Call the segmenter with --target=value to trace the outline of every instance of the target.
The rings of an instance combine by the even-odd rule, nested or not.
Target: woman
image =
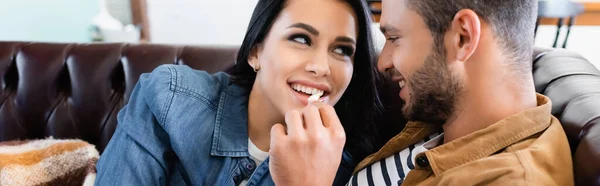
[[[375,88],[376,74],[369,13],[364,2],[359,0],[259,0],[253,14],[244,40],[239,51],[236,64],[226,73],[208,74],[202,71],[196,71],[185,66],[167,65],[159,67],[150,74],[142,75],[132,94],[131,99],[118,116],[119,125],[98,163],[97,185],[274,185],[269,173],[268,157],[270,128],[277,123],[283,123],[286,112],[306,107],[309,94],[322,94],[321,101],[335,107],[347,136],[344,158],[336,179],[336,184],[345,184],[353,168],[353,160],[359,161],[373,150],[371,144],[372,118],[376,111],[377,94]]]

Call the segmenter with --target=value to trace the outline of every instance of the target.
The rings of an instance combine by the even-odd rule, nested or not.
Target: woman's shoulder
[[[168,90],[174,92],[186,94],[193,96],[198,96],[209,99],[218,96],[229,84],[230,76],[223,72],[219,72],[211,74],[205,71],[193,69],[185,65],[177,65],[169,64],[167,65],[162,65],[153,70],[151,73],[142,75],[139,81],[148,81],[151,86],[150,89]]]

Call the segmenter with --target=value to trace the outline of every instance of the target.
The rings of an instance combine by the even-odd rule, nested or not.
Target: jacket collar
[[[537,98],[538,106],[504,119],[486,128],[468,135],[446,144],[437,147],[427,152],[426,153],[436,174],[453,167],[458,166],[457,162],[465,163],[474,159],[488,156],[502,149],[527,137],[542,131],[550,125],[551,115],[551,101],[546,97],[537,93]],[[377,152],[369,156],[360,162],[355,168],[354,173],[382,159],[389,157],[415,143],[436,132],[441,132],[441,126],[419,122],[412,121],[407,123],[406,127],[397,135],[391,139]],[[459,156],[455,155],[458,150],[461,152]],[[469,154],[467,157],[463,154]],[[486,147],[486,149],[481,148]]]
[[[431,168],[436,175],[440,174],[445,171],[475,160],[487,157],[508,147],[533,135],[540,133],[549,127],[552,122],[551,107],[551,101],[546,97],[537,93],[537,100],[538,106],[513,115],[497,122],[484,129],[475,132],[437,147],[424,153],[430,161]]]
[[[381,148],[375,153],[362,160],[355,168],[353,174],[354,174],[372,164],[376,162],[386,158],[392,156],[396,153],[401,151],[411,145],[423,140],[423,138],[432,134],[436,132],[442,132],[442,126],[433,124],[429,124],[422,122],[418,122],[412,121],[407,123],[405,127],[399,134],[395,136],[391,139]]]
[[[215,127],[213,133],[213,138],[211,152],[211,156],[242,157],[249,157],[248,148],[248,128],[247,124],[248,100],[248,92],[243,88],[234,84],[229,84],[220,94],[216,116]]]

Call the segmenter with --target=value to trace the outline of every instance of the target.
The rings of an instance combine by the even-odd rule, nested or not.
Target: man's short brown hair
[[[535,20],[537,16],[537,0],[406,0],[406,5],[411,9],[415,11],[423,17],[425,23],[431,31],[438,52],[446,53],[443,48],[443,36],[450,27],[450,25],[456,13],[463,9],[471,9],[483,20],[487,22],[491,27],[500,45],[511,60],[512,64],[520,70],[524,70],[530,72],[534,41],[534,32]]]

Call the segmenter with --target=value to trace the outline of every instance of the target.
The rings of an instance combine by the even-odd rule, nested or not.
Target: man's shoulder
[[[484,158],[477,160],[465,165],[476,167],[481,167],[485,169],[495,171],[482,171],[492,173],[491,177],[499,176],[509,178],[513,182],[517,180],[522,180],[525,185],[573,185],[573,174],[572,161],[568,141],[559,123],[556,119],[546,130],[531,136],[523,140],[508,146],[500,152],[496,153]]]

